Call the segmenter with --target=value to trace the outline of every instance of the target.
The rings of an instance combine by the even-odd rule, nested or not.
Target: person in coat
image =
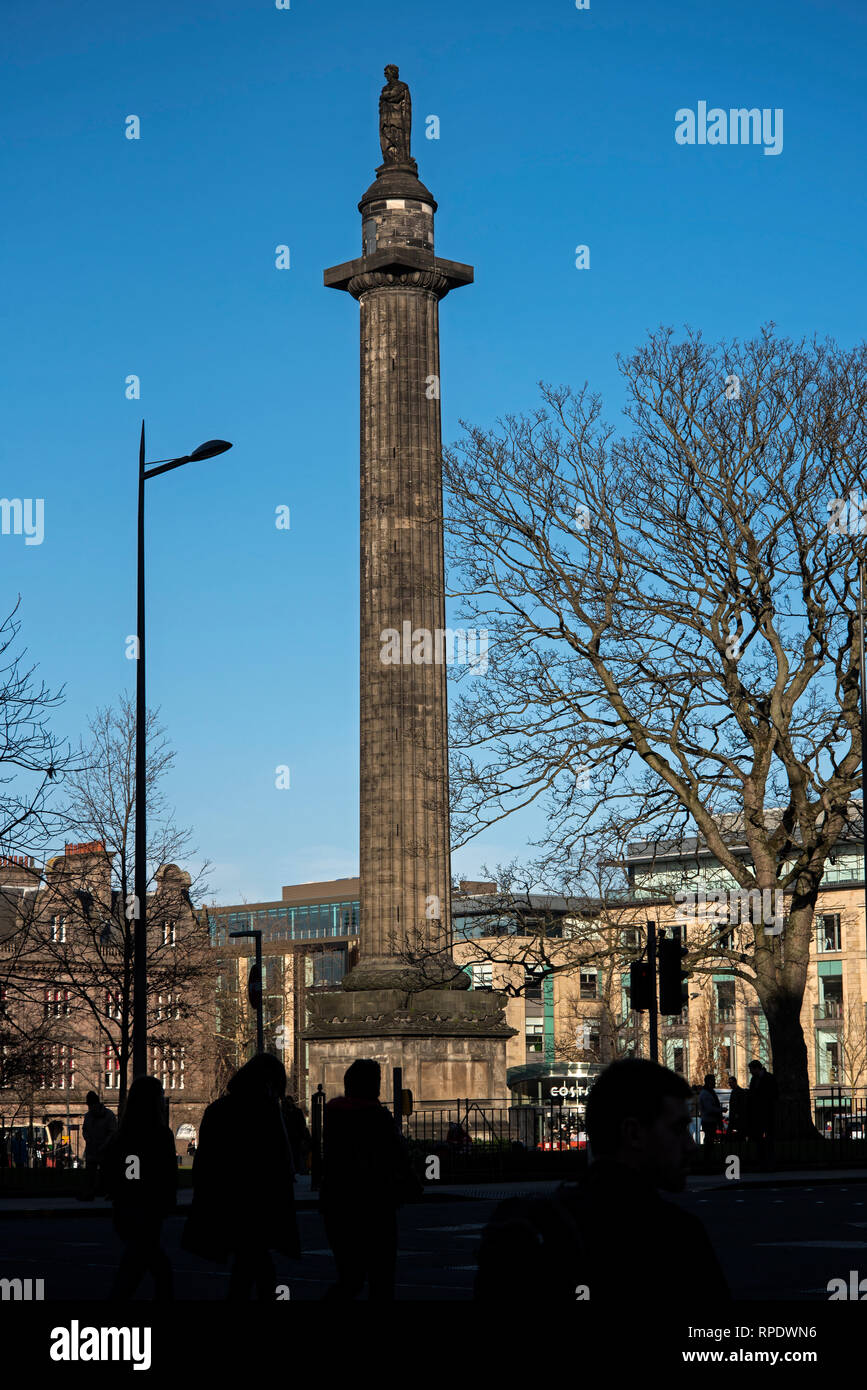
[[[748,1111],[748,1092],[740,1086],[735,1076],[729,1076],[728,1081],[730,1092],[728,1111],[727,1137],[734,1139],[741,1139],[746,1136],[748,1125],[747,1115]]]
[[[166,1301],[173,1299],[173,1279],[170,1261],[161,1244],[162,1222],[176,1208],[177,1170],[174,1136],[166,1121],[164,1092],[161,1084],[153,1075],[134,1079],[129,1092],[121,1124],[103,1152],[102,1159],[106,1188],[112,1200],[114,1229],[125,1246],[110,1297],[116,1299],[132,1299],[146,1271],[153,1275],[155,1300]]]
[[[732,1301],[728,1285],[705,1228],[693,1213],[662,1195],[683,1192],[697,1148],[692,1136],[692,1089],[682,1077],[649,1060],[631,1058],[611,1063],[598,1077],[588,1095],[585,1124],[593,1159],[580,1183],[562,1185],[548,1197],[512,1197],[499,1204],[481,1235],[474,1297],[502,1310],[511,1291],[520,1283],[523,1303],[547,1312],[556,1304],[569,1305],[573,1316],[584,1302],[590,1330],[594,1310],[602,1306],[621,1311],[637,1289],[642,1303],[653,1305],[663,1318],[685,1298],[709,1316]]]
[[[773,1160],[776,1123],[777,1085],[774,1078],[757,1058],[748,1063],[751,1076],[748,1093],[749,1137],[757,1143],[760,1164],[764,1167],[769,1167]]]
[[[85,1147],[84,1155],[86,1174],[85,1190],[81,1195],[83,1200],[92,1200],[95,1194],[103,1188],[102,1160],[117,1128],[117,1118],[103,1103],[95,1092],[89,1091],[86,1096],[87,1112],[83,1120],[82,1131]]]
[[[716,1142],[717,1135],[722,1123],[722,1107],[715,1089],[715,1077],[712,1073],[704,1076],[703,1086],[698,1095],[698,1107],[702,1133],[704,1138],[704,1157],[709,1161],[712,1155],[712,1148]]]
[[[423,1191],[412,1171],[408,1153],[390,1112],[379,1101],[381,1078],[379,1063],[371,1059],[358,1059],[344,1073],[344,1096],[329,1101],[324,1109],[323,1162],[319,1204],[337,1267],[337,1281],[324,1297],[345,1300],[356,1298],[367,1280],[369,1300],[393,1300],[397,1246],[397,1208],[403,1201],[416,1199]]]
[[[281,1105],[284,1122],[292,1153],[293,1165],[297,1174],[306,1172],[308,1159],[312,1145],[312,1140],[303,1112],[291,1096],[286,1096]]]
[[[193,1203],[182,1243],[190,1251],[218,1260],[234,1255],[228,1293],[230,1300],[247,1300],[254,1285],[260,1300],[274,1301],[278,1295],[272,1250],[296,1259],[301,1254],[294,1200],[294,1168],[280,1103],[285,1095],[286,1073],[278,1058],[262,1053],[245,1064],[228,1083],[226,1095],[208,1106],[201,1123],[193,1168]]]

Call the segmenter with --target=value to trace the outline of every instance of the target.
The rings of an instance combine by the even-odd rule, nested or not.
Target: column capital
[[[472,266],[431,256],[427,253],[409,248],[387,248],[363,257],[326,269],[323,275],[323,284],[328,287],[347,291],[356,298],[367,289],[392,285],[416,287],[432,290],[440,299],[454,289],[473,282],[474,271]]]

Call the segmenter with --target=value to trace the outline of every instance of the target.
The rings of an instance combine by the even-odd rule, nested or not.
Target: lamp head
[[[213,457],[231,449],[232,443],[218,439],[214,439],[205,442],[196,448],[189,456],[189,461],[199,461]]]

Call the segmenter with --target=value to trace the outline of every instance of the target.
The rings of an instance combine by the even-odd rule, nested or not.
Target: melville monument
[[[462,1097],[505,1098],[505,1041],[514,1031],[505,1023],[503,995],[468,990],[469,978],[452,960],[446,671],[444,661],[445,608],[438,303],[452,290],[473,282],[473,267],[437,257],[434,248],[434,197],[420,181],[411,150],[411,97],[395,65],[388,65],[379,105],[382,164],[358,205],[362,221],[362,256],[324,271],[324,286],[347,291],[360,307],[360,496],[361,502],[360,729],[360,925],[358,961],[338,991],[311,995],[307,1030],[310,1087],[323,1083],[329,1095],[341,1089],[343,1071],[356,1056],[376,1057],[384,1068],[403,1066],[403,1084],[425,1103]],[[411,630],[400,661],[386,655],[387,634]]]

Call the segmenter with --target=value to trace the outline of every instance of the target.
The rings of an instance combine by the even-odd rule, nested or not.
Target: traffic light
[[[659,1002],[659,1012],[664,1015],[673,1015],[681,1013],[687,1000],[686,975],[682,967],[683,959],[688,952],[681,942],[680,932],[676,931],[673,937],[661,939],[658,944]]]
[[[649,962],[642,961],[632,963],[630,967],[630,1007],[633,1012],[645,1011],[651,1008],[653,984]]]

